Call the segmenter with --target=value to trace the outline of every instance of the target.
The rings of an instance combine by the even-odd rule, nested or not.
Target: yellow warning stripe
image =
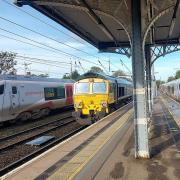
[[[52,175],[47,179],[51,180],[66,179],[70,180],[74,178],[85,166],[98,152],[112,137],[128,120],[132,115],[133,111],[132,109],[125,114],[109,128],[106,130],[96,138],[89,144],[84,148],[68,162],[64,165]]]

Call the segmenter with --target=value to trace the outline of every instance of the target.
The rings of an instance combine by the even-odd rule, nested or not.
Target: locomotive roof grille
[[[66,79],[51,78],[41,77],[31,76],[15,75],[0,75],[0,80],[9,80],[24,81],[35,81],[50,82],[59,82],[68,83],[72,83],[76,82],[74,80]]]

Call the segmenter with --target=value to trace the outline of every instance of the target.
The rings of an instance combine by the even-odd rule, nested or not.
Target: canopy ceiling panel
[[[102,51],[114,50],[120,47],[130,47],[131,41],[132,32],[131,13],[131,0],[16,0],[15,4],[19,6],[25,5],[29,5],[39,11],[46,15],[76,34],[96,47]],[[179,0],[141,0],[141,5],[142,37],[145,44],[153,45],[158,44],[162,44],[179,43],[180,33],[180,11]]]

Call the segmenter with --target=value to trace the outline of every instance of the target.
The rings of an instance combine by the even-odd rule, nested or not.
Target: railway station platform
[[[149,179],[162,179],[166,180],[168,179],[175,180],[180,178],[180,134],[177,117],[174,120],[175,111],[173,114],[169,109],[169,104],[167,103],[168,99],[163,96],[159,96],[154,100],[153,115],[149,131],[150,139],[151,159],[134,159],[133,116],[132,103],[120,109],[79,133],[34,159],[1,178],[4,179],[14,180],[25,179],[34,179],[38,180],[45,179],[55,180],[72,179],[95,179],[99,180],[104,179],[136,179],[140,180]]]

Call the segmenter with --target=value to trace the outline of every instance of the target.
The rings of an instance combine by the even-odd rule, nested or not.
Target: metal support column
[[[146,107],[148,107],[148,111],[150,116],[152,115],[152,85],[151,81],[152,83],[151,74],[151,48],[150,46],[146,46],[145,49],[146,57],[145,55],[146,59],[146,74],[147,90],[147,97],[148,101],[146,102],[148,102],[148,106]]]
[[[132,62],[133,72],[134,94],[134,114],[135,146],[135,157],[138,158],[149,158],[148,134],[148,123],[146,102],[145,79],[145,71],[144,60],[142,44],[141,29],[141,1],[139,0],[131,0],[132,8],[131,6],[132,16]]]

